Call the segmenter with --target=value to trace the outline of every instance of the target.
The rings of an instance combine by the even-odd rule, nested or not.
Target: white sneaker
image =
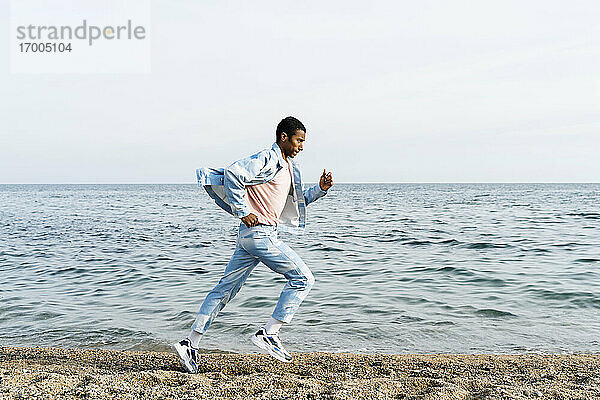
[[[190,373],[194,374],[198,372],[198,349],[192,347],[190,340],[186,338],[177,343],[173,344],[172,346],[179,356],[181,363],[186,370]]]
[[[292,362],[292,357],[284,348],[278,335],[279,334],[268,335],[263,327],[257,333],[252,336],[251,341],[258,347],[268,352],[272,356],[277,359],[283,362]]]

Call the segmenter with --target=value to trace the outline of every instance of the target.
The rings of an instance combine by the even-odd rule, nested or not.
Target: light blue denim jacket
[[[284,168],[285,162],[280,148],[276,143],[269,149],[263,150],[249,157],[236,161],[225,169],[201,168],[196,170],[198,184],[204,187],[210,197],[214,199],[217,205],[229,213],[239,218],[249,215],[250,211],[244,199],[245,186],[268,182],[274,178],[277,172]],[[322,190],[318,184],[305,190],[304,191],[299,166],[292,158],[292,189],[288,196],[283,210],[279,219],[279,228],[283,226],[304,229],[306,221],[306,205],[324,196],[327,192]]]

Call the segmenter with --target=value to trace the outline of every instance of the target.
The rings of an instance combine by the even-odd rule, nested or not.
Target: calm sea
[[[337,184],[326,197],[309,206],[307,232],[303,235],[280,235],[306,261],[316,277],[316,284],[291,324],[283,328],[281,337],[291,350],[372,353],[441,353],[600,352],[600,184]],[[169,350],[169,343],[186,336],[203,299],[219,279],[234,248],[237,221],[217,207],[201,188],[191,185],[0,185],[0,346],[44,346],[154,350]],[[269,318],[285,280],[260,263],[236,298],[223,310],[201,343],[206,351],[254,352],[249,336]]]

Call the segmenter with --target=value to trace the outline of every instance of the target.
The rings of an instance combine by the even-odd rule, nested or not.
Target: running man
[[[272,147],[235,162],[225,169],[200,168],[197,172],[198,181],[221,208],[241,219],[236,242],[236,248],[219,282],[204,299],[188,337],[173,345],[187,371],[195,374],[198,370],[198,347],[202,337],[218,314],[237,293],[257,264],[261,262],[275,272],[283,275],[287,280],[270,319],[251,339],[254,344],[280,361],[289,362],[293,359],[284,348],[279,337],[279,331],[284,323],[289,323],[314,284],[315,280],[309,268],[295,252],[278,238],[278,231],[286,227],[301,229],[305,226],[306,205],[324,196],[333,184],[332,173],[324,170],[317,185],[303,190],[300,171],[293,159],[303,148],[306,137],[306,127],[294,117],[286,117],[276,127],[276,141]]]

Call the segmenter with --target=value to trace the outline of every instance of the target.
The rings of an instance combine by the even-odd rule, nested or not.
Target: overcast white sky
[[[323,167],[333,171],[337,182],[600,182],[600,3],[596,1],[205,1],[162,1],[151,2],[151,74],[44,74],[10,74],[8,2],[0,2],[1,39],[0,44],[0,183],[195,183],[195,168],[202,166],[220,167],[272,144],[276,125],[283,116],[294,115],[303,121],[308,129],[305,151],[299,156],[306,180],[315,182]]]

